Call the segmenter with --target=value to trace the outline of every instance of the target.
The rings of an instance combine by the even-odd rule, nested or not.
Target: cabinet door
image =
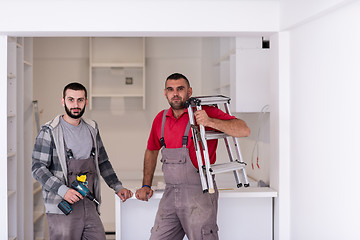
[[[20,37],[6,37],[7,45],[7,64],[2,64],[7,67],[7,100],[6,98],[7,106],[7,137],[7,164],[2,175],[6,177],[8,181],[3,181],[7,189],[7,203],[2,205],[7,208],[6,212],[7,222],[4,233],[7,236],[1,235],[0,239],[22,239],[33,238],[33,225],[31,224],[33,220],[33,198],[31,170],[31,159],[30,162],[33,143],[32,102],[32,39]],[[6,39],[1,39],[2,43]]]
[[[18,236],[17,220],[18,211],[17,213],[18,205],[17,176],[18,161],[17,148],[18,139],[17,138],[17,82],[19,77],[18,75],[17,60],[20,43],[17,43],[17,38],[8,38],[7,59],[7,167],[7,171],[5,175],[7,175],[7,218],[8,227],[7,225],[8,237],[10,239],[16,239]]]
[[[262,37],[239,37],[237,38],[221,38],[219,42],[219,49],[218,49],[220,57],[218,67],[219,65],[219,72],[218,87],[214,91],[220,94],[231,97],[231,108],[232,112],[260,112],[263,107],[269,104],[270,98],[269,78],[270,56],[270,50],[268,49],[262,48]]]
[[[231,87],[230,90],[230,96],[232,100],[232,111],[237,112],[260,112],[265,105],[269,104],[270,96],[269,74],[270,52],[268,49],[260,49],[236,49],[236,56],[232,58],[230,63],[232,72],[230,82]]]

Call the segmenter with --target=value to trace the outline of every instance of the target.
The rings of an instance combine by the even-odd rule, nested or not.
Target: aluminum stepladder
[[[230,98],[222,95],[215,96],[210,96],[192,97],[187,100],[185,105],[188,109],[189,118],[194,142],[196,155],[199,168],[199,171],[203,192],[215,193],[215,191],[212,179],[212,175],[225,172],[233,171],[236,183],[238,188],[244,185],[244,187],[248,187],[249,185],[245,169],[246,164],[243,160],[237,138],[236,137],[232,137],[224,133],[216,131],[205,131],[205,127],[202,125],[196,126],[195,123],[193,107],[197,110],[201,110],[203,105],[211,105],[217,107],[221,104],[224,104],[225,112],[230,115],[231,115],[229,104],[230,104]],[[210,165],[210,162],[207,144],[207,140],[212,140],[214,139],[224,139],[230,162],[227,163],[215,164]],[[237,158],[235,159],[229,142],[229,138],[233,138],[233,148],[235,149]],[[244,184],[242,184],[238,171],[240,171]],[[200,145],[201,143],[204,159],[202,159]]]

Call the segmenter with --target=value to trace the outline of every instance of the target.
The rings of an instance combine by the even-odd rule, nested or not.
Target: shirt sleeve
[[[211,106],[204,106],[204,110],[205,110],[209,117],[218,119],[223,120],[229,120],[234,119],[237,117],[228,114],[224,112],[218,108]]]
[[[117,192],[123,188],[122,184],[119,180],[110,162],[104,146],[100,136],[99,130],[96,137],[98,148],[98,162],[101,176],[102,176],[108,186],[114,190],[116,192]]]
[[[67,188],[65,184],[52,173],[49,169],[53,164],[54,166],[53,159],[53,151],[56,151],[54,142],[51,136],[51,131],[49,128],[43,127],[36,138],[32,155],[32,174],[35,180],[39,181],[43,187],[47,190],[60,195],[63,197],[63,190],[60,194],[58,190],[62,187]]]

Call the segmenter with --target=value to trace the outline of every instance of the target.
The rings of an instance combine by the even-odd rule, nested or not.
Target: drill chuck
[[[86,197],[90,200],[94,202],[99,205],[99,203],[92,193],[91,193],[89,190],[85,196]]]

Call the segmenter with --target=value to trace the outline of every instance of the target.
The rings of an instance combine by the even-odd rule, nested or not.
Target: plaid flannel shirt
[[[44,125],[40,131],[36,139],[32,155],[32,174],[34,178],[42,184],[42,191],[46,212],[49,213],[63,214],[58,208],[57,206],[62,199],[69,188],[67,186],[67,171],[66,154],[62,129],[59,122],[61,116],[60,115],[55,118]],[[113,189],[116,192],[123,188],[122,184],[118,179],[109,160],[101,139],[97,125],[95,121],[86,119],[83,119],[90,131],[95,143],[95,163],[97,171],[97,176],[94,182],[94,193],[96,198],[101,202],[100,189],[100,175],[101,175],[109,187]]]

